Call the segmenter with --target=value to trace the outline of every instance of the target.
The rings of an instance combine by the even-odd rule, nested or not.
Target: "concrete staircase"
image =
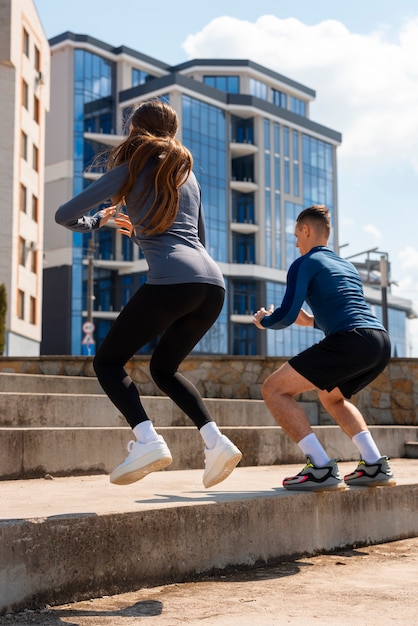
[[[123,417],[104,394],[95,378],[72,376],[58,376],[0,373],[0,480],[41,478],[46,475],[63,476],[107,474],[124,458],[128,441],[132,438],[132,433]],[[211,398],[206,401],[221,430],[237,444],[243,452],[242,466],[274,465],[304,462],[304,458],[299,449],[276,425],[262,400],[256,400]],[[167,471],[203,468],[203,447],[201,439],[194,425],[169,398],[161,396],[144,396],[143,404],[158,430],[165,438],[173,454],[173,463]],[[418,427],[375,426],[371,428],[379,446],[391,457],[406,457],[405,445],[410,458],[414,458],[414,442],[418,442]],[[345,460],[358,459],[357,450],[337,426],[316,426],[318,419],[316,403],[303,403],[315,430],[331,456]]]
[[[167,397],[144,396],[144,406],[171,449],[174,461],[166,471],[151,475],[139,483],[124,488],[111,486],[106,475],[123,459],[132,434],[125,421],[103,393],[95,378],[0,373],[0,612],[69,601],[196,577],[202,572],[322,551],[353,544],[372,543],[418,535],[418,463],[414,455],[418,441],[417,426],[375,426],[371,428],[379,448],[394,459],[398,484],[394,489],[351,489],[340,493],[302,494],[287,492],[280,487],[283,476],[298,472],[305,459],[296,445],[276,426],[262,400],[206,399],[217,424],[243,451],[243,460],[229,479],[213,489],[204,491],[201,481],[204,460],[202,440],[194,426]],[[350,470],[358,456],[355,448],[336,426],[319,426],[316,403],[304,403],[314,429],[331,456],[342,459],[342,470]]]

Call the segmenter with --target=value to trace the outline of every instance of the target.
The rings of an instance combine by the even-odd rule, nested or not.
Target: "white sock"
[[[204,441],[205,445],[207,449],[212,449],[215,447],[218,437],[222,434],[217,426],[215,422],[209,422],[202,427],[199,431]]]
[[[309,456],[314,465],[318,467],[322,467],[328,464],[330,460],[330,458],[314,433],[311,433],[298,442],[298,445],[306,456]]]
[[[352,440],[360,452],[361,458],[367,463],[372,464],[376,462],[382,456],[374,441],[370,432],[368,431],[362,431],[352,437]]]
[[[146,443],[158,440],[159,436],[150,420],[145,421],[141,422],[134,427],[133,430],[137,440],[141,443]]]

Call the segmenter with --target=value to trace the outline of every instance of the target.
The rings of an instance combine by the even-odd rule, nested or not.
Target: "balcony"
[[[232,323],[247,324],[252,324],[253,322],[253,314],[231,314],[230,316],[230,320]]]
[[[126,137],[121,135],[101,133],[91,132],[84,132],[84,139],[100,143],[109,147],[115,147],[122,143],[122,142]]]
[[[232,178],[230,182],[230,186],[231,190],[238,191],[242,193],[249,193],[254,192],[258,190],[258,185],[250,179],[244,177],[242,180],[237,180],[236,178]]]
[[[258,152],[258,147],[252,143],[246,142],[238,142],[232,141],[230,144],[230,149],[232,157],[241,157],[245,156],[252,155]]]
[[[231,222],[230,227],[231,231],[242,234],[251,234],[259,232],[259,227],[257,224],[249,222]]]

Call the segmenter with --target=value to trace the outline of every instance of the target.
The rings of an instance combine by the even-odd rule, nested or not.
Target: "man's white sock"
[[[199,431],[204,441],[205,445],[207,449],[212,449],[215,447],[217,439],[222,434],[217,426],[215,422],[209,422],[202,427]]]
[[[311,433],[298,442],[298,445],[306,456],[310,458],[314,465],[318,467],[322,467],[328,464],[330,460],[330,458],[314,433]]]
[[[370,432],[368,431],[362,431],[352,437],[352,440],[360,452],[361,458],[367,463],[372,464],[376,462],[382,456],[374,441]]]
[[[132,429],[135,435],[137,440],[141,443],[147,443],[158,440],[159,436],[150,420],[145,421],[141,422]]]

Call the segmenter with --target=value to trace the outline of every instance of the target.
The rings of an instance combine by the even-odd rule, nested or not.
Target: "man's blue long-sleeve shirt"
[[[384,330],[383,326],[372,313],[364,297],[363,289],[360,276],[352,263],[338,256],[331,250],[325,246],[317,246],[293,262],[288,271],[286,291],[281,306],[270,315],[264,317],[261,321],[262,327],[274,329],[281,329],[290,325],[295,321],[304,302],[308,304],[314,316],[315,327],[320,329],[327,335],[356,328],[371,328]]]

